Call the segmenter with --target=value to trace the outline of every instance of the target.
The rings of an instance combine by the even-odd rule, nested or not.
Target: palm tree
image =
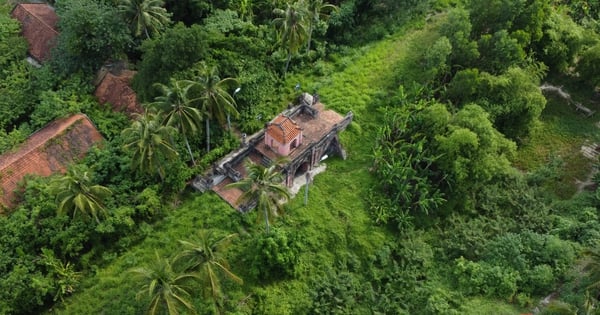
[[[202,120],[202,116],[199,110],[191,105],[192,99],[188,98],[190,89],[194,84],[194,82],[185,80],[174,80],[172,79],[169,86],[158,83],[155,86],[161,91],[162,95],[155,98],[156,102],[151,104],[164,111],[165,115],[164,120],[164,124],[168,126],[172,126],[178,129],[181,133],[184,139],[185,143],[193,164],[195,165],[195,161],[189,144],[188,137],[196,134],[200,128]]]
[[[179,243],[183,245],[186,249],[181,252],[175,259],[184,265],[187,271],[198,271],[205,281],[210,284],[211,296],[215,304],[215,309],[219,309],[219,300],[222,296],[220,283],[219,274],[225,275],[228,278],[242,285],[243,280],[230,271],[230,267],[226,260],[224,255],[225,251],[230,244],[232,240],[238,234],[232,234],[222,237],[216,237],[212,231],[204,230],[198,231],[198,239],[194,242],[179,240]]]
[[[316,24],[318,24],[320,20],[324,20],[328,18],[328,14],[325,12],[337,11],[339,10],[337,6],[330,4],[326,3],[322,0],[300,0],[304,2],[307,10],[308,19],[308,23],[309,29],[308,28],[307,50],[307,54],[310,50],[313,30]]]
[[[92,183],[92,176],[89,170],[82,166],[77,166],[69,169],[66,174],[54,179],[50,184],[50,189],[56,196],[56,200],[58,204],[57,212],[60,214],[68,213],[72,213],[73,217],[79,212],[84,215],[93,217],[99,223],[99,216],[106,216],[107,212],[103,204],[104,199],[113,193],[106,187]]]
[[[226,186],[226,188],[240,188],[243,192],[238,201],[239,204],[250,204],[255,202],[258,213],[258,220],[264,219],[266,226],[266,233],[270,233],[270,226],[269,222],[275,217],[284,214],[283,203],[290,199],[290,195],[286,187],[282,184],[283,176],[276,169],[276,164],[266,167],[248,161],[246,165],[247,173],[247,177],[238,182],[232,183]]]
[[[165,162],[176,158],[178,154],[171,144],[168,140],[176,129],[170,126],[164,126],[161,122],[160,115],[156,113],[146,110],[143,115],[139,115],[129,128],[122,130],[122,136],[125,142],[124,148],[133,152],[132,163],[131,167],[136,170],[150,174],[157,172],[163,180],[165,176]]]
[[[584,255],[585,259],[583,263],[583,270],[588,273],[588,278],[591,283],[588,288],[593,290],[597,293],[600,289],[600,244],[598,244],[584,251]],[[593,296],[598,296],[597,294]]]
[[[288,3],[286,9],[274,9],[273,12],[278,17],[273,20],[273,24],[278,28],[279,34],[279,44],[287,50],[287,59],[284,71],[284,77],[287,72],[292,54],[297,53],[299,49],[305,42],[308,36],[306,24],[306,8],[301,0],[292,5],[293,4]]]
[[[148,314],[154,315],[161,312],[164,308],[169,315],[179,314],[179,309],[183,307],[195,314],[194,308],[189,299],[191,296],[190,289],[186,284],[191,280],[198,279],[197,275],[190,273],[179,273],[175,271],[170,260],[161,256],[155,251],[156,258],[149,266],[136,268],[129,271],[133,273],[136,280],[142,282],[142,287],[135,297],[139,299],[142,295],[147,295],[150,299],[148,310]]]
[[[143,32],[147,38],[150,39],[150,33],[159,34],[164,27],[171,22],[170,19],[171,15],[164,7],[164,1],[160,0],[120,0],[119,8],[129,22],[136,37],[141,36]]]
[[[73,293],[80,282],[83,273],[75,271],[74,265],[69,262],[64,263],[55,256],[53,251],[45,248],[42,248],[41,262],[49,268],[49,275],[52,276],[55,287],[56,293],[54,297],[54,301],[60,300],[64,302],[64,297]]]
[[[197,92],[202,103],[202,110],[205,117],[207,143],[207,152],[210,151],[210,119],[216,119],[222,125],[226,121],[226,116],[232,114],[237,117],[239,114],[236,108],[236,104],[235,100],[227,90],[227,87],[234,84],[237,85],[237,80],[230,78],[220,79],[217,68],[214,66],[209,68],[205,63],[201,63],[200,68],[200,74],[197,78],[196,86],[198,90]]]

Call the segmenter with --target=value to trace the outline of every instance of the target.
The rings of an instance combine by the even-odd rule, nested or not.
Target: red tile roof
[[[295,121],[288,117],[283,115],[278,115],[272,122],[268,124],[266,133],[282,144],[288,143],[294,139],[301,131],[302,129]]]
[[[99,102],[103,104],[108,103],[112,105],[114,110],[123,111],[129,114],[138,113],[142,113],[143,111],[141,106],[137,99],[135,92],[129,85],[129,84],[135,73],[134,71],[126,70],[121,70],[118,74],[114,74],[111,72],[107,72],[103,77],[95,91],[95,95]]]
[[[27,175],[48,176],[56,172],[64,172],[68,164],[79,158],[83,157],[90,147],[103,139],[102,137],[88,117],[82,114],[78,114],[70,117],[57,120],[52,122],[29,137],[23,145],[16,151],[0,155],[0,214],[4,208],[11,208],[15,205],[14,196],[14,190],[18,188],[18,183]]]
[[[22,25],[22,34],[29,43],[29,54],[38,61],[42,62],[50,58],[50,52],[54,45],[58,34],[57,27],[58,17],[53,9],[50,5],[43,3],[25,3],[21,4],[17,4],[11,13],[12,17],[20,21]]]

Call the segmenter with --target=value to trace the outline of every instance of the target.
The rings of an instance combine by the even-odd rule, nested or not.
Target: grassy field
[[[282,95],[292,98],[294,85],[299,82],[305,91],[317,90],[327,107],[344,114],[348,111],[354,111],[355,120],[340,138],[348,153],[348,158],[345,162],[337,158],[327,159],[327,171],[316,176],[310,190],[308,206],[304,206],[301,195],[289,203],[286,216],[275,223],[274,227],[303,238],[305,246],[301,251],[297,268],[300,273],[293,279],[282,281],[260,281],[251,274],[248,267],[248,245],[254,234],[263,233],[263,226],[255,223],[255,214],[243,215],[233,210],[213,193],[197,194],[191,192],[183,198],[183,204],[168,214],[166,219],[153,227],[149,237],[117,257],[108,265],[98,267],[94,275],[87,275],[79,292],[66,300],[63,306],[50,312],[61,314],[109,314],[116,309],[121,314],[138,314],[143,308],[143,301],[136,301],[135,297],[139,285],[132,281],[127,271],[152,259],[155,251],[164,256],[175,255],[179,250],[177,240],[191,238],[198,229],[208,228],[227,233],[239,233],[239,238],[231,249],[229,257],[233,272],[245,279],[243,287],[225,283],[229,300],[239,301],[240,309],[265,314],[294,314],[294,310],[304,308],[311,303],[309,280],[311,275],[320,274],[339,263],[358,257],[367,257],[383,246],[386,239],[394,239],[388,230],[374,225],[368,213],[365,197],[374,181],[370,173],[372,145],[381,116],[378,107],[385,102],[391,91],[396,91],[401,84],[420,77],[414,59],[409,58],[417,50],[427,46],[436,37],[432,29],[417,22],[416,27],[402,31],[386,39],[343,56],[334,56],[328,63],[319,63],[318,69],[307,69],[306,73],[289,75]],[[467,302],[463,314],[482,314],[488,310],[500,314],[518,314],[522,311],[501,301],[478,299]],[[527,156],[527,149],[539,156],[545,131],[550,123],[545,120],[521,154]],[[525,160],[521,167],[528,168],[539,166],[544,162],[532,159]],[[202,297],[194,297],[195,305],[204,307]],[[258,300],[263,308],[258,311],[252,301]]]
[[[297,198],[289,202],[287,216],[275,224],[275,228],[300,231],[302,236],[310,239],[300,258],[300,270],[307,275],[317,273],[331,266],[350,252],[358,256],[368,256],[381,246],[386,238],[386,230],[373,225],[365,207],[364,198],[373,180],[369,172],[371,148],[375,135],[375,127],[378,120],[377,104],[397,76],[395,71],[406,56],[412,41],[419,37],[423,30],[418,30],[400,34],[359,50],[348,56],[340,57],[324,76],[302,75],[289,76],[287,82],[300,82],[305,90],[317,89],[327,107],[343,113],[352,110],[355,114],[355,121],[341,137],[348,153],[346,162],[336,158],[327,159],[327,171],[316,176],[311,188],[308,206],[304,206],[302,198]],[[200,228],[218,229],[228,233],[239,232],[241,236],[238,245],[233,245],[231,260],[233,271],[246,279],[252,279],[244,266],[243,246],[250,233],[262,233],[262,225],[254,225],[253,213],[247,219],[229,207],[211,192],[203,195],[191,194],[179,208],[170,213],[165,221],[155,227],[152,235],[117,258],[109,265],[98,269],[97,273],[84,281],[83,290],[66,301],[64,308],[56,309],[57,313],[71,314],[98,313],[102,310],[117,309],[117,303],[121,304],[123,314],[135,313],[140,304],[135,301],[136,284],[129,281],[126,271],[153,258],[154,251],[167,256],[176,254],[177,240],[187,238]],[[297,305],[310,303],[306,282],[295,280],[263,284],[247,282],[242,288],[235,288],[229,293],[231,299],[243,299],[247,291],[260,295],[263,305],[272,305],[268,312],[274,314],[289,314]]]
[[[587,117],[576,111],[574,106],[569,104],[564,100],[549,93],[547,97],[548,102],[539,122],[535,126],[531,135],[520,149],[514,161],[516,166],[523,170],[531,171],[557,160],[562,161],[563,167],[559,172],[559,177],[547,184],[559,198],[568,199],[577,192],[576,180],[585,181],[592,169],[593,162],[581,154],[582,144],[600,143],[600,129],[595,125],[598,120],[597,116]],[[584,104],[594,109],[595,105],[588,102]]]

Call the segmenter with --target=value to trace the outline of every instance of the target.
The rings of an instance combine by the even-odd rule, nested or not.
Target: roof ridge
[[[55,12],[54,8],[48,4],[46,3],[21,3],[17,5],[20,6],[27,12],[37,20],[41,22],[42,24],[46,26],[59,36],[59,32],[53,27],[47,24],[44,20],[39,18],[38,15],[35,14],[31,11],[27,9],[24,5],[45,5],[48,7],[49,7]]]
[[[17,161],[21,158],[36,150],[43,145],[50,139],[55,136],[59,134],[75,123],[76,121],[87,118],[87,116],[79,113],[69,117],[53,121],[52,124],[59,128],[46,138],[42,137],[43,140],[38,143],[32,141],[31,147],[27,148],[27,139],[22,148],[27,150],[21,152],[21,148],[16,151],[12,153],[7,153],[10,155],[4,163],[0,163],[0,172],[4,170],[11,165]],[[42,132],[47,128],[54,127],[46,125],[46,126],[41,128],[37,130],[27,138],[30,139],[38,134]]]

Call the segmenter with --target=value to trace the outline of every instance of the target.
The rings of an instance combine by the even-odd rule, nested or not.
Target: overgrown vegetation
[[[26,42],[20,37],[18,23],[8,17],[10,6],[0,6],[0,153],[16,148],[30,133],[54,119],[79,112],[88,114],[107,139],[64,175],[24,180],[17,209],[0,218],[0,313],[121,314],[195,312],[201,314],[510,314],[531,312],[549,294],[552,302],[541,309],[544,314],[598,314],[599,176],[593,176],[598,162],[582,156],[580,146],[600,142],[596,118],[580,115],[568,101],[541,92],[542,82],[563,86],[576,101],[596,111],[598,30],[598,5],[590,1],[420,1],[368,0],[226,1],[84,0],[57,3],[61,33],[51,62],[38,69],[25,63]],[[277,210],[278,198],[259,200],[259,210],[240,214],[212,193],[199,194],[186,186],[190,179],[240,144],[225,122],[228,117],[236,130],[249,133],[259,129],[297,95],[296,87],[319,94],[327,107],[342,113],[352,110],[356,119],[341,136],[349,159],[329,158],[326,170],[311,183],[308,204],[296,197]],[[132,83],[147,111],[133,120],[99,106],[91,95],[94,72],[112,58],[125,59],[139,72]],[[271,169],[255,166],[255,175],[240,183],[250,194],[260,195],[260,174],[276,179]],[[156,19],[135,20],[134,10],[150,12]],[[92,20],[81,18],[82,12],[97,12]]]

